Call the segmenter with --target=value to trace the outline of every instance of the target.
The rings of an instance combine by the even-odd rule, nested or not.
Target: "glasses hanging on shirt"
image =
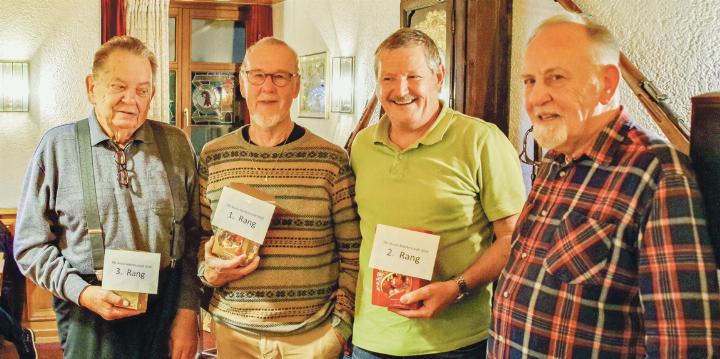
[[[127,167],[126,156],[124,150],[115,144],[113,142],[112,145],[114,151],[114,155],[115,161],[117,165],[118,173],[117,175],[119,184],[123,187],[128,188],[129,186],[129,177]]]
[[[533,131],[534,127],[532,126],[525,132],[522,144],[522,150],[519,156],[519,160],[523,163],[532,166],[532,180],[534,180],[538,169],[541,163],[542,162],[533,159],[527,154],[528,138],[529,134]],[[535,152],[540,151],[540,147],[535,147]]]

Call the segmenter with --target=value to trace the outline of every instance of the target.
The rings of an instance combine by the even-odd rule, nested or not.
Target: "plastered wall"
[[[593,15],[594,19],[609,28],[617,38],[623,53],[662,91],[670,96],[669,105],[685,122],[690,120],[690,97],[720,89],[720,0],[690,0],[686,1],[660,0],[574,0],[585,13]],[[524,48],[531,31],[545,18],[563,12],[561,6],[551,0],[513,0],[513,31],[511,69],[510,136],[512,142],[519,145],[522,135],[529,126],[529,121],[523,110],[522,87],[520,76]],[[645,128],[659,134],[659,130],[650,119],[635,96],[623,82],[621,89],[621,101],[628,109],[631,115]],[[529,174],[529,167],[524,165],[524,171]]]
[[[29,61],[30,91],[30,101],[29,112],[0,113],[0,208],[16,208],[19,200],[20,190],[26,169],[36,145],[43,133],[49,128],[85,117],[91,108],[85,97],[84,78],[90,71],[94,52],[100,43],[100,1],[74,0],[52,1],[22,0],[2,0],[0,4],[0,61]]]
[[[298,108],[296,100],[291,112],[294,119],[299,123],[319,135],[340,145],[344,144],[372,94],[375,86],[373,70],[374,52],[376,48],[383,39],[400,27],[400,0],[287,0],[273,6],[273,30],[275,36],[287,42],[301,55],[323,52],[327,52],[329,58],[336,56],[355,56],[355,86],[354,113],[350,114],[329,113],[329,119],[297,118]]]

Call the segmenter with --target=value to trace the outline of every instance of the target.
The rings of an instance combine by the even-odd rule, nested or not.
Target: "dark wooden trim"
[[[450,95],[454,109],[464,113],[466,108],[466,100],[465,96],[466,90],[465,80],[466,72],[466,32],[467,22],[466,18],[467,8],[467,1],[453,1],[452,16],[452,20],[454,23],[454,32],[449,32],[454,38],[447,43],[453,43],[453,63],[446,67],[450,69],[447,75],[452,81],[450,88],[452,92]]]
[[[511,13],[511,0],[468,0],[466,36],[466,76],[465,113],[472,116],[478,117],[495,124],[507,135],[509,126],[509,89],[510,67]]]
[[[189,66],[189,71],[192,72],[198,71],[215,72],[233,72],[238,73],[240,69],[241,63],[216,63],[196,62],[192,62]]]

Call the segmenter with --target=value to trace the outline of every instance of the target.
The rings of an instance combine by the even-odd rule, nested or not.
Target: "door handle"
[[[183,114],[185,126],[183,126],[189,129],[190,125],[190,119],[188,107],[183,109]]]

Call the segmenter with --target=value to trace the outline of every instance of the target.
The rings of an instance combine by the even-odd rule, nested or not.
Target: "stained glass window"
[[[193,125],[200,124],[231,124],[237,118],[242,117],[239,111],[240,107],[236,100],[239,96],[236,75],[231,72],[192,72],[191,91],[192,104],[191,113],[191,121]]]

